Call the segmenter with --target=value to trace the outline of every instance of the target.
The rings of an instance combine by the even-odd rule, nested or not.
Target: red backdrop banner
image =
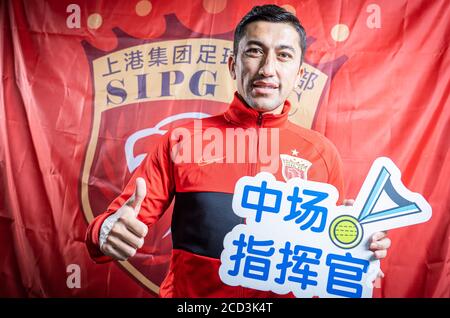
[[[84,242],[84,235],[89,221],[104,210],[126,183],[132,173],[167,129],[184,121],[217,114],[225,110],[235,88],[227,69],[227,59],[232,49],[233,30],[240,18],[255,5],[269,3],[265,1],[206,0],[189,2],[178,0],[95,1],[81,0],[1,1],[0,13],[1,71],[0,108],[0,292],[1,297],[155,297],[168,265],[168,256],[171,249],[170,208],[152,229],[142,250],[128,262],[95,265],[89,257]],[[381,264],[385,277],[376,284],[375,297],[450,297],[450,181],[449,149],[450,143],[450,53],[450,6],[447,0],[296,1],[271,1],[296,14],[305,27],[308,37],[304,77],[289,99],[293,105],[289,120],[323,133],[337,146],[344,163],[347,198],[355,197],[374,159],[380,156],[390,157],[403,173],[403,181],[408,188],[423,195],[433,207],[433,218],[427,223],[390,231],[392,243],[388,256]]]

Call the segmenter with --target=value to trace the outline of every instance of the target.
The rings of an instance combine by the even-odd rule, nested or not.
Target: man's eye
[[[293,56],[289,53],[284,52],[280,52],[278,55],[281,59],[291,59],[292,57]]]
[[[262,50],[257,48],[250,48],[246,50],[246,54],[253,56],[258,56],[262,54],[263,54]]]

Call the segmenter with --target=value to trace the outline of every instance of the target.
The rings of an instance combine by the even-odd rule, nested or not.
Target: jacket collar
[[[280,128],[285,126],[287,122],[289,112],[291,107],[290,102],[286,100],[283,107],[282,113],[277,115],[260,113],[247,105],[239,96],[237,92],[235,92],[233,100],[224,115],[227,120],[230,121],[239,126],[246,127],[278,127]]]

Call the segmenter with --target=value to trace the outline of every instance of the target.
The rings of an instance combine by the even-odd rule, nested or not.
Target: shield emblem
[[[112,29],[118,39],[118,45],[113,51],[103,52],[87,42],[82,42],[90,64],[93,87],[92,127],[80,179],[81,203],[87,222],[106,210],[109,204],[119,195],[134,171],[152,150],[161,138],[171,127],[196,118],[202,118],[223,112],[233,97],[235,87],[229,74],[227,60],[232,51],[233,32],[217,35],[208,35],[196,33],[182,25],[174,14],[166,15],[166,32],[157,39],[135,39],[118,28]],[[159,291],[159,287],[167,272],[172,248],[170,228],[173,203],[153,227],[147,236],[143,247],[136,256],[127,261],[118,263],[134,278],[156,295]],[[340,59],[326,64],[324,69],[305,64],[309,71],[308,75],[292,95],[293,112],[290,116],[291,120],[304,126],[311,127],[323,91],[334,73],[345,60]],[[301,176],[306,178],[307,164],[292,156],[282,155],[284,179]],[[306,122],[298,122],[300,97],[308,100],[308,115]]]
[[[280,154],[281,161],[282,165],[282,172],[283,178],[287,181],[293,178],[299,178],[307,180],[307,170],[311,167],[312,163],[305,159],[300,158],[292,156],[285,154]]]

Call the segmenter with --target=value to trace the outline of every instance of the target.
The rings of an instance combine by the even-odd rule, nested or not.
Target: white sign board
[[[373,283],[380,269],[379,261],[373,258],[373,253],[368,249],[370,237],[376,232],[426,222],[431,218],[432,212],[431,207],[421,195],[410,191],[402,184],[400,171],[389,158],[381,157],[374,162],[355,201],[354,206],[335,206],[339,196],[335,187],[329,184],[303,180],[299,178],[291,179],[287,182],[277,181],[272,174],[263,172],[253,177],[242,177],[236,184],[233,199],[233,210],[239,216],[245,218],[245,224],[236,225],[225,237],[219,274],[223,282],[232,286],[240,286],[283,294],[291,292],[297,297],[372,297]]]

